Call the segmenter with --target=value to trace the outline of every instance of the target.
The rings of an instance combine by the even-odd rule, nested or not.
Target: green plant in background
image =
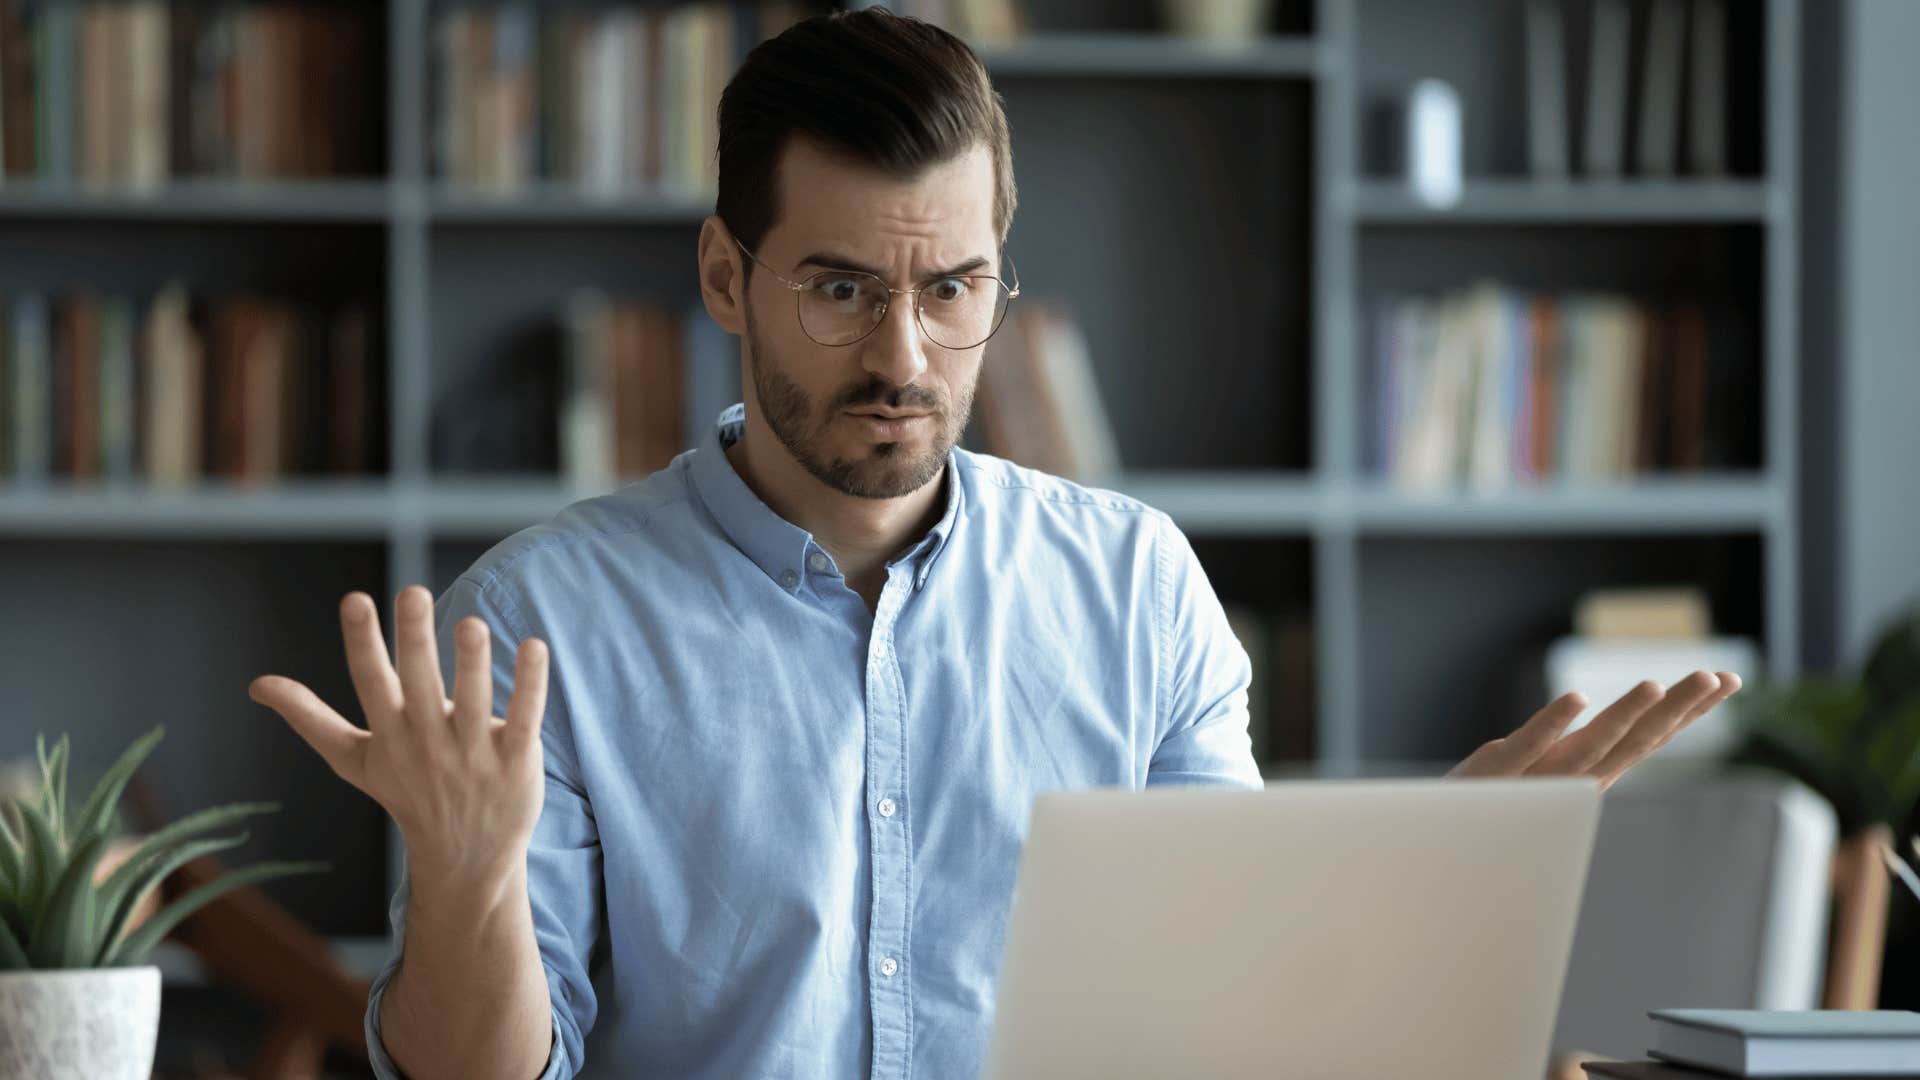
[[[49,754],[42,737],[35,738],[42,783],[36,797],[8,801],[0,820],[0,970],[136,966],[172,928],[196,910],[230,890],[273,877],[328,869],[328,864],[316,862],[261,863],[220,877],[180,896],[129,933],[126,928],[144,895],[173,871],[193,859],[243,843],[249,834],[196,840],[190,838],[250,814],[278,810],[274,802],[239,803],[201,810],[153,833],[101,883],[94,880],[97,866],[115,835],[115,808],[132,774],[160,740],[165,727],[157,727],[134,742],[98,782],[77,815],[69,815],[67,801],[68,740],[64,735]]]
[[[1898,832],[1909,832],[1920,803],[1920,607],[1895,619],[1876,641],[1859,678],[1816,677],[1785,685],[1765,685],[1745,690],[1733,700],[1746,736],[1732,758],[1733,763],[1758,765],[1786,772],[1817,790],[1833,803],[1843,835],[1875,822],[1887,822]]]

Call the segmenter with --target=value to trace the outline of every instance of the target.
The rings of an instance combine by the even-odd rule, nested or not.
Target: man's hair
[[[743,244],[756,249],[780,215],[777,162],[790,135],[801,133],[892,175],[908,179],[984,144],[992,156],[995,187],[993,213],[996,242],[1004,243],[1016,203],[1008,126],[1001,102],[976,54],[959,38],[927,22],[876,7],[807,18],[752,49],[721,95],[718,118],[718,191],[716,213]]]

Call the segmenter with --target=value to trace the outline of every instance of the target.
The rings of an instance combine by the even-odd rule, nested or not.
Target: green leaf
[[[66,854],[45,814],[38,808],[21,803],[29,840],[27,861],[28,865],[19,896],[19,901],[24,911],[30,913],[37,911],[65,862]]]
[[[94,892],[91,875],[109,839],[102,835],[82,845],[63,870],[46,900],[35,912],[28,938],[29,956],[35,967],[46,969],[82,966],[90,956],[85,940]]]
[[[0,835],[0,858],[0,899],[13,894],[21,885],[24,868],[23,855],[20,844],[16,839],[11,826],[7,823],[6,806],[0,804]]]
[[[249,833],[243,832],[236,836],[181,843],[163,858],[153,859],[125,888],[124,893],[114,893],[102,888],[100,913],[104,925],[95,928],[90,937],[92,954],[96,963],[103,963],[114,947],[141,900],[151,888],[161,882],[175,870],[196,858],[239,845],[247,839]]]
[[[66,795],[67,759],[69,751],[69,738],[63,734],[49,756],[45,780],[49,805],[49,819],[56,836],[61,839],[63,852],[72,839],[67,829]]]
[[[106,831],[111,822],[112,812],[130,778],[164,735],[164,725],[160,725],[134,742],[95,785],[76,821],[75,842],[97,831]]]
[[[179,897],[134,931],[103,960],[102,966],[121,966],[139,963],[148,951],[179,923],[201,907],[231,890],[275,877],[328,870],[331,865],[323,862],[270,862],[255,865],[228,873],[217,880],[206,883]]]
[[[0,919],[0,970],[24,970],[30,967],[24,948],[5,919]]]
[[[280,805],[271,801],[233,804],[205,809],[189,815],[149,835],[129,858],[111,874],[101,888],[103,912],[116,913],[132,907],[144,890],[134,891],[134,886],[144,875],[144,869],[192,835],[222,826],[250,814],[277,810]]]

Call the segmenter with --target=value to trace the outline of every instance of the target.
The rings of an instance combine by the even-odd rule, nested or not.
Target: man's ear
[[[716,215],[709,215],[703,223],[698,245],[699,277],[703,301],[714,322],[730,334],[745,336],[743,256],[724,222]]]

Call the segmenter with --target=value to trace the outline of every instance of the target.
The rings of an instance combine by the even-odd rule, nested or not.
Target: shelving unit
[[[1145,8],[1066,4],[1027,42],[982,50],[1009,105],[1023,205],[1010,244],[1029,294],[1064,299],[1081,317],[1129,471],[1110,485],[1167,510],[1194,539],[1224,600],[1311,614],[1315,654],[1313,752],[1327,772],[1460,755],[1525,716],[1506,700],[1490,700],[1584,587],[1702,577],[1729,629],[1759,636],[1774,674],[1799,666],[1796,340],[1797,0],[1772,0],[1735,17],[1740,43],[1759,42],[1753,87],[1736,95],[1760,158],[1728,180],[1542,184],[1515,175],[1511,146],[1486,130],[1512,125],[1516,0],[1472,0],[1443,14],[1421,0],[1325,0],[1284,6],[1272,39],[1223,50],[1145,34]],[[429,0],[384,5],[389,152],[384,177],[246,188],[186,183],[139,195],[0,186],[0,243],[19,253],[0,269],[0,292],[77,276],[118,252],[132,253],[106,284],[157,284],[159,250],[180,243],[214,281],[299,280],[304,259],[329,278],[373,282],[384,310],[389,472],[378,479],[296,482],[271,491],[0,490],[0,593],[52,605],[60,590],[94,587],[91,556],[129,596],[84,620],[23,605],[0,644],[21,646],[0,682],[51,729],[75,728],[76,757],[105,761],[160,712],[172,731],[155,764],[221,799],[256,797],[269,758],[291,813],[359,828],[337,851],[378,844],[377,813],[244,695],[245,675],[274,669],[309,678],[328,700],[351,703],[331,602],[349,586],[386,598],[407,582],[442,587],[489,544],[582,496],[547,476],[477,472],[433,456],[432,421],[452,390],[500,361],[498,342],[579,285],[615,286],[691,306],[694,237],[710,203],[691,197],[590,198],[552,186],[505,198],[450,189],[429,175],[426,160]],[[1696,275],[1726,268],[1754,323],[1760,451],[1750,470],[1593,489],[1562,485],[1481,495],[1414,496],[1385,487],[1361,467],[1363,304],[1383,287],[1466,285],[1471,274],[1505,269],[1516,285],[1607,287],[1684,254]],[[1429,70],[1458,81],[1468,110],[1470,183],[1458,207],[1424,208],[1362,161],[1362,111],[1383,92]],[[390,830],[379,854],[389,878],[353,903],[273,889],[346,941],[385,934],[384,906],[402,857]],[[218,672],[185,678],[141,639],[161,631],[229,656]],[[301,833],[284,822],[256,830],[260,850],[302,855]],[[1587,257],[1537,255],[1542,232]],[[79,669],[96,683],[73,705],[64,684]],[[181,579],[142,591],[132,566]]]

